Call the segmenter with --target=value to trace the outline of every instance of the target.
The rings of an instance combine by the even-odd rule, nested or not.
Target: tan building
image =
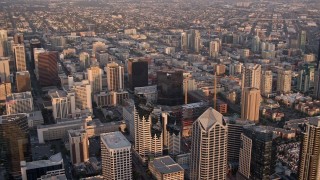
[[[0,32],[0,57],[4,57],[8,55],[8,51],[7,44],[8,43],[7,30],[5,30],[1,29]]]
[[[110,92],[101,92],[98,94],[94,94],[94,101],[98,104],[96,105],[100,107],[107,106],[114,106],[121,105],[123,104],[125,100],[129,98],[129,93],[126,91],[121,91],[117,92],[114,91]]]
[[[94,66],[87,69],[89,83],[90,83],[92,91],[92,93],[97,93],[101,91],[102,91],[102,75],[103,73],[101,69],[97,66]]]
[[[88,161],[89,159],[89,144],[88,135],[86,131],[87,130],[81,129],[79,130],[70,130],[68,131],[69,137],[69,143],[71,156],[71,160],[73,164],[76,164]]]
[[[12,90],[11,89],[11,83],[0,83],[0,103],[1,101],[3,102],[5,101],[7,96],[11,95]]]
[[[241,106],[241,119],[244,120],[248,120],[256,122],[260,121],[259,120],[259,112],[261,96],[260,94],[260,90],[255,88],[244,88],[242,93]]]
[[[159,157],[150,162],[148,167],[152,174],[155,178],[157,180],[184,180],[184,169],[169,156],[162,156],[164,157]]]
[[[261,80],[261,86],[260,91],[261,89],[261,95],[268,97],[272,92],[272,71],[268,70],[264,70],[266,71],[262,71]]]
[[[27,70],[26,63],[25,49],[24,45],[18,44],[17,44],[13,45],[13,46],[15,57],[15,63],[16,71],[25,71]]]
[[[261,79],[261,65],[258,64],[248,63],[242,67],[242,84],[241,82],[242,89],[246,87],[253,87],[259,89],[260,89]]]
[[[21,113],[29,113],[33,111],[34,110],[33,103],[33,99],[32,95],[30,91],[26,91],[28,92],[18,93],[14,93],[9,96],[7,96],[6,101],[6,111],[7,115]]]
[[[227,127],[224,120],[223,115],[218,112],[210,107],[193,123],[193,127],[191,147],[190,172],[190,180],[209,179],[214,179],[225,180],[227,172]]]
[[[31,86],[30,75],[29,71],[18,71],[20,72],[16,72],[16,84],[17,92],[22,92],[31,91]]]
[[[209,53],[210,57],[215,58],[217,58],[219,54],[220,45],[219,41],[215,40],[216,41],[211,41],[209,45]]]
[[[105,70],[107,74],[107,82],[108,90],[111,91],[116,91],[123,90],[124,88],[124,70],[123,66],[118,65],[120,64],[114,63],[110,63],[106,65]]]
[[[94,42],[92,46],[92,56],[95,56],[96,52],[101,51],[106,51],[107,47],[105,43],[98,41],[99,42]]]
[[[291,70],[278,69],[280,70],[278,70],[277,85],[277,91],[281,93],[289,93],[291,90],[291,85],[292,77],[291,72],[292,74]]]
[[[0,83],[10,82],[10,67],[9,63],[10,59],[6,57],[0,57]]]
[[[75,96],[75,105],[76,109],[80,109],[81,111],[86,110],[90,112],[92,112],[92,98],[91,96],[92,90],[91,86],[87,80],[83,80],[82,82],[75,82],[72,87],[73,92],[74,90]]]
[[[300,158],[299,171],[299,180],[316,180],[320,179],[320,173],[319,169],[320,165],[320,119],[319,117],[315,117],[310,119],[310,120],[306,125],[306,131],[304,134],[301,146]]]
[[[131,148],[131,144],[121,132],[117,131],[115,132],[108,133],[102,134],[100,135],[101,141],[101,154],[102,174],[104,179],[107,180],[116,180],[120,179],[127,180],[131,180],[132,178],[132,165]]]

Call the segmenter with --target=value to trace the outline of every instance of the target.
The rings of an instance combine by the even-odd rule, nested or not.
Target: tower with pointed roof
[[[190,167],[190,180],[207,179],[214,179],[225,180],[227,171],[227,127],[222,114],[210,107],[193,123],[192,132],[191,154]]]

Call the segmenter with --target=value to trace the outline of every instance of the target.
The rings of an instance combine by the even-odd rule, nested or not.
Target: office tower
[[[134,90],[135,87],[141,87],[148,86],[148,62],[144,60],[138,59],[129,59],[128,62],[128,70],[129,86],[131,90]]]
[[[188,36],[187,32],[183,32],[182,34],[181,32],[181,40],[180,44],[181,50],[186,51],[188,50]]]
[[[43,176],[47,174],[47,173],[54,174],[58,172],[60,173],[64,173],[64,166],[63,159],[61,153],[58,153],[53,155],[47,160],[41,160],[28,162],[24,161],[21,162],[21,174],[22,180],[39,179]]]
[[[106,51],[97,51],[95,55],[95,57],[99,63],[100,66],[104,66],[112,62],[109,62],[109,56],[110,56],[108,52]]]
[[[90,67],[91,63],[90,56],[87,52],[81,52],[79,56],[81,70],[85,70]]]
[[[248,58],[250,54],[250,50],[248,49],[242,49],[241,52],[240,57],[246,59],[244,58]]]
[[[30,42],[30,49],[31,59],[31,63],[33,70],[35,67],[35,63],[36,65],[35,60],[35,49],[40,49],[41,47],[41,42],[37,39],[31,39]]]
[[[260,89],[261,79],[261,65],[258,64],[248,63],[244,65],[242,71],[242,84],[241,82],[242,89],[248,87],[253,87],[259,89]]]
[[[160,120],[160,114],[159,109],[155,109],[150,105],[144,103],[146,102],[137,102],[137,99],[134,106],[133,114],[134,120],[134,134],[135,150],[139,155],[141,159],[145,162],[148,158],[162,156],[163,146],[163,132]]]
[[[70,153],[72,164],[77,164],[85,162],[89,160],[89,141],[87,132],[83,129],[79,129],[81,130],[70,130],[68,131],[69,139]]]
[[[210,57],[215,58],[217,58],[219,54],[219,49],[220,49],[219,45],[219,41],[214,40],[216,41],[211,41],[209,47],[209,53]]]
[[[101,51],[106,51],[107,49],[107,47],[105,43],[98,41],[99,42],[94,42],[92,46],[92,56],[94,56],[95,58],[96,52]]]
[[[34,62],[33,60],[34,64],[34,72],[38,80],[39,78],[39,54],[42,53],[47,52],[42,48],[34,48],[33,51],[33,56]]]
[[[10,73],[9,58],[5,57],[0,57],[0,83],[10,82]]]
[[[7,172],[9,173],[11,177],[16,178],[22,175],[21,174],[20,161],[26,161],[31,160],[31,153],[29,135],[28,122],[28,118],[26,114],[16,114],[12,115],[8,115],[0,116],[0,137],[1,153],[0,155],[5,167]]]
[[[23,34],[20,33],[16,33],[14,36],[14,43],[17,44],[23,44],[24,42],[24,38]]]
[[[320,148],[319,150],[320,142],[320,121],[319,117],[312,117],[314,118],[310,118],[310,120],[306,125],[305,132],[303,133],[303,137],[300,150],[300,156],[299,171],[298,169],[299,175],[299,180],[315,180],[320,179],[320,173],[319,169],[320,165]]]
[[[299,43],[300,49],[303,51],[301,52],[305,52],[306,48],[307,34],[305,30],[302,30],[299,35],[300,40],[299,38]]]
[[[259,36],[254,36],[252,40],[251,49],[251,51],[255,53],[259,52],[260,48],[260,40]]]
[[[87,80],[83,80],[82,82],[75,82],[72,88],[75,94],[75,107],[81,110],[85,110],[91,112],[92,112],[92,100],[91,93],[92,95],[92,90],[91,86]]]
[[[299,72],[298,76],[298,80],[297,89],[302,92],[305,93],[309,91],[312,87],[314,87],[315,70],[313,65],[309,64],[305,64]]]
[[[155,179],[160,180],[184,180],[184,169],[169,156],[162,156],[164,157],[159,157],[154,159],[149,163],[148,167],[150,171]]]
[[[253,126],[244,128],[243,132],[241,136],[241,142],[242,146],[240,147],[239,162],[239,168],[237,176],[237,179],[270,179],[270,176],[274,173],[275,159],[275,149],[273,142],[273,133],[265,127],[261,126]]]
[[[111,91],[120,91],[124,89],[124,70],[123,66],[120,65],[116,63],[110,63],[106,65],[107,81],[108,90]]]
[[[52,113],[55,120],[58,119],[68,118],[68,115],[74,114],[75,112],[75,97],[74,93],[68,93],[64,91],[60,90],[52,90],[48,92],[48,95],[51,99],[52,109]]]
[[[175,105],[182,104],[183,100],[183,72],[181,71],[168,71],[162,70],[164,71],[158,71],[157,74],[157,82],[159,93],[158,98],[158,102],[159,104],[168,105]]]
[[[319,68],[320,58],[320,42],[319,40],[318,51],[317,64],[315,70],[315,78],[314,80],[315,84],[314,91],[313,95],[318,99],[320,98],[320,72]]]
[[[58,52],[54,51],[47,51],[49,52],[40,53],[38,57],[38,59],[39,81],[40,85],[44,87],[47,86],[55,86],[59,83],[57,62],[58,64]]]
[[[52,47],[58,50],[60,50],[64,48],[66,44],[66,38],[62,36],[54,36],[50,38],[50,40]]]
[[[24,45],[16,44],[13,46],[15,57],[15,65],[16,71],[26,71],[27,69],[26,62],[25,49]]]
[[[260,103],[261,99],[260,90],[256,88],[252,88],[248,87],[249,88],[244,88],[243,91],[241,101],[241,119],[243,120],[247,120],[257,122],[259,122],[259,113]]]
[[[0,57],[4,57],[8,56],[8,45],[7,47],[8,43],[7,30],[0,30]]]
[[[10,95],[11,95],[12,91],[11,87],[11,83],[9,82],[3,82],[5,83],[0,83],[0,102],[4,102],[6,101],[6,97]]]
[[[200,51],[201,41],[201,36],[199,30],[191,30],[190,32],[191,38],[190,36],[191,40],[192,41],[188,42],[188,43],[192,52],[197,53],[201,52]]]
[[[262,71],[261,80],[261,86],[260,91],[261,89],[261,95],[266,96],[264,97],[268,97],[271,93],[272,95],[272,86],[273,80],[272,71],[268,70],[264,70]]]
[[[34,108],[33,107],[33,100],[32,95],[30,91],[27,92],[17,93],[10,94],[12,95],[7,96],[6,101],[6,111],[7,115],[21,113],[29,113],[33,112]]]
[[[101,143],[101,157],[102,174],[104,179],[107,180],[115,180],[122,179],[131,180],[132,178],[132,161],[131,148],[131,144],[124,136],[121,132],[117,131],[116,132],[106,133],[104,133],[100,135]]]
[[[291,72],[292,74],[291,70],[279,69],[278,68],[277,87],[277,91],[281,93],[289,93],[291,90],[291,85],[292,77]]]
[[[226,121],[227,125],[228,133],[228,144],[227,148],[228,164],[237,169],[239,161],[239,155],[241,144],[241,134],[242,134],[245,127],[249,127],[254,125],[254,123],[247,121],[230,119]]]
[[[102,75],[103,73],[101,69],[97,66],[93,66],[87,69],[88,79],[90,83],[92,89],[92,93],[97,93],[101,91],[102,91]]]
[[[190,180],[207,179],[214,179],[225,180],[227,172],[227,127],[224,120],[223,116],[217,111],[210,107],[193,123],[192,128],[191,152],[190,163]]]
[[[16,86],[18,94],[20,92],[32,91],[31,90],[31,84],[30,75],[29,71],[18,71],[20,72],[16,72]]]
[[[164,138],[166,135],[167,143],[167,144],[169,155],[174,156],[175,156],[181,153],[181,127],[174,124],[168,124],[167,126],[166,124],[166,129],[164,129],[164,132],[167,131],[165,135],[164,133]]]

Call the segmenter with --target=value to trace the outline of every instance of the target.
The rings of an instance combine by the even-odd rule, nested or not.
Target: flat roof
[[[131,147],[131,144],[120,131],[115,131],[117,132],[104,133],[100,135],[101,139],[101,140],[107,147],[111,149],[126,148]]]
[[[30,169],[35,169],[45,167],[52,166],[56,165],[63,164],[63,159],[61,153],[58,153],[54,155],[49,158],[49,160],[43,160],[28,162],[22,161],[21,164],[22,167],[26,167],[28,171]]]
[[[154,159],[154,160],[150,162],[153,167],[159,172],[163,174],[167,174],[182,171],[184,171],[184,169],[169,156],[162,156],[164,157],[159,157]]]
[[[32,96],[31,91],[26,91],[28,92],[17,93],[13,93],[10,95],[6,97],[7,101],[18,99],[27,99],[32,98]]]

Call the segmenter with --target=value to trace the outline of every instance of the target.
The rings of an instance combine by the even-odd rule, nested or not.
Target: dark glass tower
[[[129,59],[128,62],[128,67],[129,85],[131,90],[134,90],[135,87],[141,87],[148,86],[148,62],[143,60],[139,60]]]

